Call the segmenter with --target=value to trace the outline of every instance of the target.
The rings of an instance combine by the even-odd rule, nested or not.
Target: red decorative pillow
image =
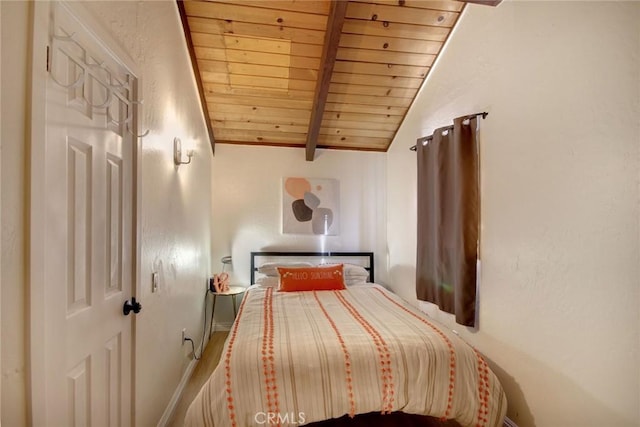
[[[292,291],[332,290],[338,290],[345,289],[343,269],[343,264],[337,265],[313,267],[292,268],[280,267],[277,268],[280,276],[280,284],[279,291],[283,291],[287,292]]]

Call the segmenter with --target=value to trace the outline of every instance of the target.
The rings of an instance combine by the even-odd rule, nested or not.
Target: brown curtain
[[[454,314],[457,323],[468,326],[475,326],[476,312],[476,284],[479,236],[479,152],[477,136],[477,116],[472,118],[462,117],[455,119],[453,126],[436,130],[426,145],[419,140],[416,146],[418,167],[417,199],[418,205],[417,256],[416,273],[417,277],[416,288],[418,299],[434,303],[442,310]]]

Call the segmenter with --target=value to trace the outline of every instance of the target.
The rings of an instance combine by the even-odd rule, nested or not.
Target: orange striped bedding
[[[479,353],[451,331],[439,326],[431,319],[395,295],[376,285],[368,285],[339,290],[295,292],[279,292],[273,288],[250,289],[245,296],[224,348],[220,363],[191,405],[186,415],[185,426],[214,426],[301,425],[322,420],[372,412],[388,413],[398,411],[455,420],[462,426],[501,426],[506,412],[506,399],[500,383]]]

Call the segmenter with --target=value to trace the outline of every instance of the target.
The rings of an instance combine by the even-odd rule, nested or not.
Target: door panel
[[[132,124],[133,110],[132,93],[136,79],[110,49],[79,21],[68,3],[51,3],[51,22],[49,42],[49,72],[46,87],[45,154],[44,251],[45,287],[45,404],[36,418],[45,419],[49,425],[82,426],[129,426],[132,419],[132,316],[123,316],[122,305],[133,295],[133,163],[136,138],[127,130]]]
[[[67,223],[67,293],[68,297],[67,316],[71,316],[75,313],[91,305],[91,248],[91,205],[93,184],[92,179],[92,147],[73,138],[69,138],[67,148],[68,158],[67,182],[68,180],[67,200],[68,204],[67,209],[68,214]]]

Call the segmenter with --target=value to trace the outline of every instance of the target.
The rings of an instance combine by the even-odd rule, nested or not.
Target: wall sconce
[[[222,264],[222,271],[224,272],[226,266],[232,264],[232,257],[230,256],[225,256],[220,260]]]
[[[189,161],[182,161],[182,151],[181,140],[177,137],[175,137],[173,143],[174,141],[174,162],[176,166],[183,164],[189,164],[191,161],[194,154],[194,151],[190,149],[190,150],[185,151]]]

